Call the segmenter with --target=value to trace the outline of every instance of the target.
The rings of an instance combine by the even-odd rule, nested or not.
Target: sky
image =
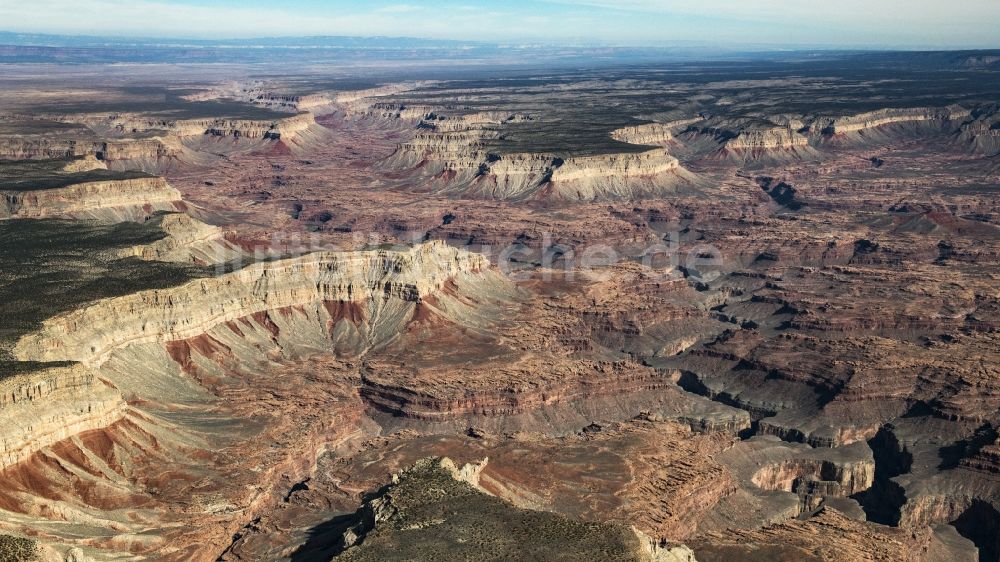
[[[329,35],[416,37],[515,44],[539,42],[656,46],[680,42],[694,42],[715,45],[743,45],[936,48],[1000,47],[1000,0],[492,0],[211,0],[3,0],[0,4],[0,30],[13,32],[184,38],[236,38]]]

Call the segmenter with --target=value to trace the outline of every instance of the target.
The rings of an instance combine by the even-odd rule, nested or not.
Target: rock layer
[[[104,181],[88,181],[59,188],[24,191],[0,191],[0,198],[6,205],[0,208],[0,218],[47,218],[56,217],[79,218],[96,218],[120,222],[137,213],[148,214],[157,210],[176,211],[181,205],[182,195],[162,178],[151,177],[135,179]]]
[[[488,262],[479,255],[452,249],[441,243],[428,243],[403,252],[373,251],[354,253],[318,253],[280,261],[255,264],[233,273],[195,281],[170,290],[144,292],[112,299],[47,320],[39,332],[21,338],[15,346],[14,355],[23,360],[74,360],[98,365],[114,350],[125,345],[153,341],[173,341],[198,336],[218,324],[273,309],[324,301],[353,302],[364,299],[393,297],[407,301],[416,301],[442,286],[453,276],[464,273],[475,273],[488,268]]]
[[[81,364],[39,365],[13,375],[4,376],[0,372],[0,471],[32,456],[34,452],[80,433],[109,426],[122,418],[127,410],[121,393],[98,379]]]

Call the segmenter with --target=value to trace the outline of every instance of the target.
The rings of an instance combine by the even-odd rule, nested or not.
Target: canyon
[[[48,78],[29,65],[0,80],[0,545],[34,550],[37,560],[291,561],[517,558],[683,562],[739,559],[993,561],[1000,555],[1000,323],[1000,226],[996,75],[985,68],[914,55],[899,69],[872,55],[832,55],[807,67],[781,60],[655,66],[496,70],[496,76],[415,66],[404,71],[320,64],[306,68],[95,67],[113,79],[95,86],[81,67],[52,68]]]

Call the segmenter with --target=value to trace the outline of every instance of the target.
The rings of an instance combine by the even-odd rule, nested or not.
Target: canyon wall
[[[95,181],[79,183],[60,188],[25,191],[0,191],[0,218],[41,218],[62,217],[108,219],[114,222],[127,219],[137,211],[144,215],[156,210],[176,210],[182,199],[181,194],[161,177],[149,177],[123,180]]]
[[[737,137],[726,142],[726,148],[732,150],[764,150],[783,149],[807,146],[810,140],[805,136],[788,127],[772,127],[770,128],[754,129],[741,131]]]
[[[913,108],[883,109],[850,116],[834,117],[817,117],[810,126],[811,136],[853,133],[897,123],[940,122],[947,122],[960,121],[969,117],[972,112],[959,106],[949,106],[942,108]]]
[[[339,104],[349,104],[360,101],[366,101],[370,98],[389,96],[405,92],[438,83],[435,81],[425,80],[423,81],[405,82],[385,85],[367,89],[350,91],[340,93],[335,96],[334,101]]]
[[[499,133],[490,130],[457,128],[444,132],[420,132],[410,141],[400,145],[396,153],[384,162],[383,166],[392,170],[403,170],[426,177],[437,183],[436,191],[505,200],[513,200],[534,197],[569,200],[628,199],[657,194],[674,193],[678,186],[695,183],[694,176],[682,168],[678,160],[661,148],[635,153],[614,153],[563,158],[543,153],[519,153],[497,154],[486,151],[486,141]]]
[[[0,139],[0,157],[11,160],[32,159],[53,159],[84,156],[94,156],[101,160],[108,161],[155,159],[175,156],[180,149],[179,145],[160,139],[143,139],[139,140],[125,139],[102,141],[75,139],[55,139],[28,136],[24,137],[8,137]]]
[[[144,260],[174,262],[191,262],[203,264],[217,264],[231,262],[243,256],[241,249],[226,240],[222,229],[199,221],[184,213],[170,213],[158,218],[158,225],[168,236],[151,243],[128,248],[118,253],[122,257],[134,256]]]
[[[85,431],[106,427],[121,419],[125,414],[126,406],[120,393],[96,378],[87,368],[79,364],[40,365],[26,372],[4,376],[0,373],[0,471],[27,458],[36,451]]]
[[[662,123],[657,122],[619,128],[611,132],[611,137],[619,141],[639,145],[663,145],[671,143],[675,139],[674,134],[679,128],[703,121],[701,117],[671,121]]]
[[[293,135],[303,131],[316,123],[311,113],[302,113],[283,118],[267,120],[215,118],[203,119],[162,119],[129,114],[113,115],[96,119],[85,117],[83,121],[100,133],[105,131],[115,134],[128,135],[150,133],[183,137],[204,135],[251,139],[277,139],[285,135]],[[67,119],[80,119],[71,116]]]
[[[316,253],[297,258],[255,264],[233,273],[194,281],[172,289],[148,291],[111,299],[46,320],[40,330],[21,338],[13,349],[14,356],[23,361],[73,360],[92,365],[100,364],[115,349],[135,343],[180,340],[200,335],[216,325],[273,309],[323,301],[354,302],[375,298],[391,297],[414,302],[441,287],[456,274],[477,272],[488,268],[489,262],[482,256],[450,248],[442,243],[432,242],[400,252],[372,251],[345,253]]]
[[[693,176],[681,167],[680,163],[663,148],[639,153],[621,153],[567,158],[551,172],[551,192],[559,198],[573,200],[618,199],[633,199],[645,196],[671,194],[679,184],[693,183]]]

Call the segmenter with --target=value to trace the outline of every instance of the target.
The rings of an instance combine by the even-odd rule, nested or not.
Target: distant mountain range
[[[795,61],[804,62],[817,58],[862,56],[881,58],[885,64],[918,64],[922,66],[968,68],[995,67],[1000,59],[1000,50],[982,51],[933,51],[915,57],[913,52],[891,52],[808,49],[779,49],[766,45],[723,46],[707,43],[681,42],[650,47],[624,47],[609,45],[571,45],[550,43],[510,44],[403,37],[310,36],[306,37],[270,37],[235,39],[133,38],[126,37],[37,34],[0,31],[0,63],[106,64],[111,63],[218,63],[253,64],[306,62],[313,63],[393,60],[404,61],[498,61],[507,64],[615,64],[746,59]]]
[[[158,48],[228,48],[251,47],[282,48],[365,49],[453,49],[467,47],[481,48],[495,46],[483,42],[376,36],[372,37],[338,36],[272,37],[233,39],[142,38],[134,37],[34,34],[0,31],[0,44],[12,46],[91,48],[124,48],[135,47]]]

